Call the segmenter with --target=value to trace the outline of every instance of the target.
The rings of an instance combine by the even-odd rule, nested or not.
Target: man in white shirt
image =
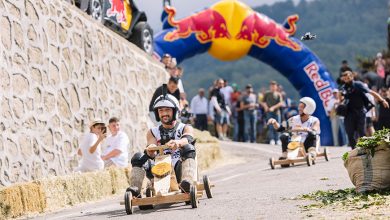
[[[192,114],[194,115],[195,123],[195,128],[196,128],[202,131],[207,130],[207,126],[208,102],[207,98],[203,95],[205,95],[205,90],[201,87],[198,91],[198,95],[194,96],[191,101],[190,105]]]
[[[84,172],[88,172],[92,171],[101,170],[104,168],[104,163],[101,157],[101,143],[106,137],[106,129],[105,125],[103,121],[99,119],[94,119],[90,124],[89,128],[91,128],[89,132],[85,134],[80,142],[80,146],[78,150],[78,153],[81,157],[80,163],[78,168],[76,168],[76,171]]]
[[[129,140],[128,136],[124,132],[120,130],[120,122],[118,118],[114,117],[109,120],[109,124],[108,126],[111,134],[104,143],[106,147],[105,151],[102,157],[104,161],[106,167],[114,166],[124,168],[128,167],[128,154]]]
[[[220,89],[221,92],[224,96],[225,101],[226,105],[228,105],[231,109],[231,95],[234,91],[232,87],[228,85],[228,81],[225,79],[223,79],[224,83],[224,87]]]
[[[320,133],[320,122],[318,118],[312,115],[316,108],[316,103],[312,98],[308,97],[301,98],[298,108],[299,115],[293,116],[288,119],[288,124],[287,128],[282,125],[278,123],[276,119],[272,118],[269,119],[267,124],[272,126],[279,132],[289,131],[280,135],[280,139],[282,143],[282,149],[283,155],[279,159],[286,159],[288,146],[291,140],[291,136],[288,132],[293,133],[301,137],[300,142],[303,143],[305,149],[307,153],[314,158],[316,157],[317,137]]]

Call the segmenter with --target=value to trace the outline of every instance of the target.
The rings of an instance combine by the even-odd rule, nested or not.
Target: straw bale
[[[221,158],[220,146],[219,142],[215,143],[202,143],[196,144],[198,166],[200,170],[203,170],[208,168],[217,160]]]
[[[21,193],[21,197],[23,205],[24,211],[25,212],[42,212],[45,210],[46,206],[46,201],[44,192],[40,184],[33,182],[32,183],[28,183],[22,184],[19,185]]]
[[[58,208],[76,204],[87,201],[91,201],[95,200],[111,195],[112,190],[111,177],[109,171],[101,171],[99,172],[94,172],[78,174],[74,174],[66,176],[59,177],[55,177],[48,179],[42,180],[40,181],[47,197],[47,207],[50,211]]]
[[[23,204],[22,199],[22,194],[19,186],[17,185],[13,185],[15,186],[6,187],[0,190],[0,219],[3,219],[11,217],[16,217],[21,216],[24,212]]]
[[[195,129],[194,130],[194,138],[196,139],[196,143],[219,143],[218,139],[212,136],[211,135],[209,131],[202,131]]]
[[[128,179],[126,174],[125,169],[111,168],[109,170],[111,176],[112,190],[112,194],[122,193],[123,192],[124,194],[124,189],[126,189],[129,185]]]

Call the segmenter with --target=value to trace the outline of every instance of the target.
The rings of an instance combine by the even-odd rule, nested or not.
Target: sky
[[[134,0],[137,5],[139,9],[146,12],[148,18],[148,22],[152,27],[156,31],[161,30],[161,25],[160,18],[162,10],[162,4],[163,0]],[[198,11],[206,7],[209,7],[220,0],[171,0],[171,4],[177,9],[177,18],[182,18],[190,14],[195,11]],[[286,0],[240,0],[243,2],[252,7],[259,6],[266,4],[270,5],[276,2],[284,1]],[[294,2],[298,2],[298,0],[294,0]]]

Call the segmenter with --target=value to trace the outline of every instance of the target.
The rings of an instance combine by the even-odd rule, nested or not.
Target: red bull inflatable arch
[[[299,92],[301,96],[310,96],[316,101],[317,108],[314,114],[321,120],[321,144],[328,146],[333,145],[331,126],[326,110],[333,99],[332,90],[336,86],[324,64],[312,51],[299,40],[292,37],[296,31],[296,23],[299,17],[294,15],[288,17],[284,25],[279,24],[270,18],[253,10],[242,2],[235,0],[223,0],[210,7],[180,20],[175,19],[175,9],[169,6],[165,7],[165,18],[164,29],[156,35],[154,45],[156,57],[160,57],[165,53],[169,53],[180,62],[197,54],[207,52],[212,56],[222,61],[232,61],[248,55],[271,66],[285,76]]]

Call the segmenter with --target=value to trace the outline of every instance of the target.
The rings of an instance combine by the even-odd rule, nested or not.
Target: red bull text
[[[319,96],[322,101],[323,105],[325,109],[328,109],[328,105],[330,100],[334,98],[332,92],[332,88],[330,87],[330,83],[327,81],[323,80],[318,72],[319,71],[319,67],[315,61],[313,61],[306,66],[305,65],[304,70],[307,75],[313,83],[315,88],[318,93]]]

